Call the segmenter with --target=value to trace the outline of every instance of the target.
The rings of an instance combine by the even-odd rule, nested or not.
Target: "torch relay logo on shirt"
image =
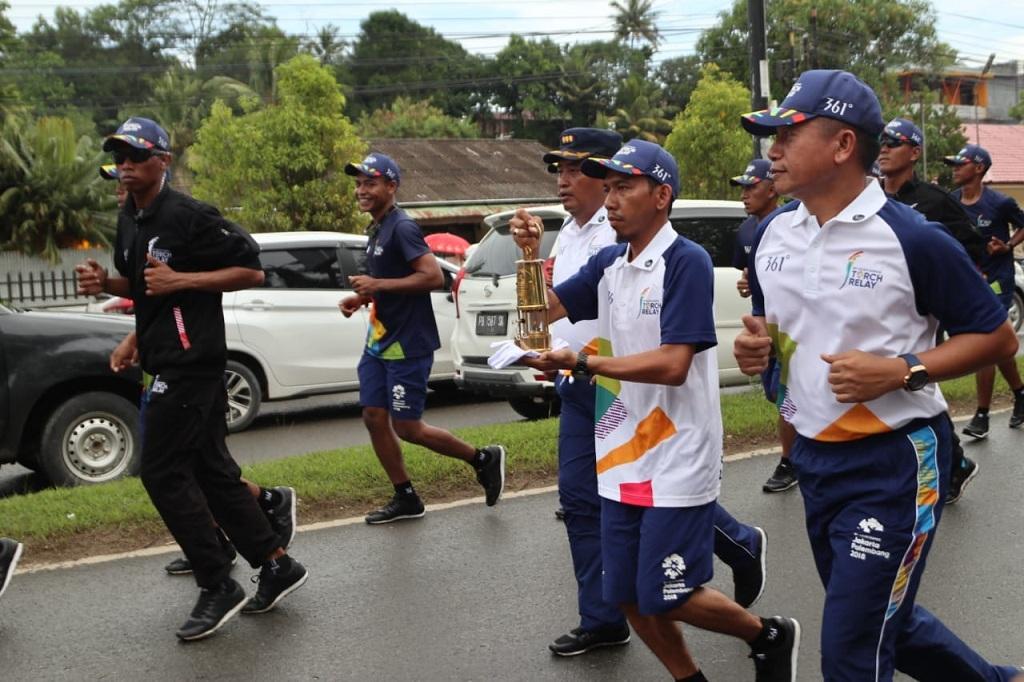
[[[641,292],[640,299],[640,303],[637,317],[639,318],[642,315],[657,315],[661,313],[662,301],[660,300],[653,300],[647,297],[652,289],[648,287]]]
[[[864,255],[864,251],[856,251],[849,255],[843,282],[839,288],[842,289],[849,285],[856,288],[873,289],[884,280],[882,271],[857,266],[856,261]]]

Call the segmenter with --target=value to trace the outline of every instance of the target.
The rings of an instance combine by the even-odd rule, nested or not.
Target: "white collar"
[[[633,267],[651,272],[662,255],[676,240],[678,236],[670,222],[666,222],[660,229],[648,245],[630,261],[629,256],[631,246],[627,245],[626,253],[619,260],[618,267]]]
[[[869,178],[864,188],[858,196],[834,217],[825,223],[837,223],[858,224],[877,214],[889,199],[875,178]],[[792,225],[795,226],[806,222],[812,218],[807,209],[805,203],[801,202],[795,210]]]
[[[570,215],[563,227],[563,229],[574,226],[579,232],[583,232],[593,226],[608,224],[607,209],[602,205],[590,218],[585,224],[579,225],[574,217]]]

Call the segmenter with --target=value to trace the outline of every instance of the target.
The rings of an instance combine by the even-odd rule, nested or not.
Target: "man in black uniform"
[[[118,220],[115,261],[120,277],[109,277],[104,269],[92,263],[80,269],[80,289],[87,294],[105,292],[132,298],[135,302],[137,350],[143,370],[153,376],[145,413],[141,479],[155,507],[189,560],[201,592],[193,611],[176,635],[185,641],[208,637],[237,612],[263,613],[307,581],[308,571],[285,553],[280,539],[241,478],[241,471],[226,448],[225,335],[220,293],[259,285],[263,278],[256,243],[241,228],[224,219],[216,209],[166,187],[166,171],[171,159],[167,133],[154,121],[133,116],[104,141],[104,150],[112,153],[120,180],[130,194]],[[231,537],[239,552],[260,572],[258,593],[248,601],[242,587],[230,577],[231,561],[218,538],[214,521]]]
[[[922,154],[923,132],[908,119],[896,118],[887,124],[882,134],[878,165],[884,176],[884,191],[891,197],[914,208],[929,220],[943,224],[964,248],[975,264],[979,265],[985,252],[985,243],[979,232],[974,228],[959,203],[949,194],[937,186],[919,179],[915,172],[915,165]],[[953,505],[960,499],[967,485],[979,473],[978,465],[965,455],[956,432],[952,428],[952,445],[951,480],[946,502]]]

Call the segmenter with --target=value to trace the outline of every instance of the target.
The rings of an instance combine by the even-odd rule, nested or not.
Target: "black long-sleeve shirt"
[[[921,181],[916,175],[900,187],[892,197],[922,213],[929,221],[938,222],[944,225],[956,240],[960,242],[976,265],[980,266],[986,252],[986,241],[974,226],[958,201],[951,195],[936,185]]]

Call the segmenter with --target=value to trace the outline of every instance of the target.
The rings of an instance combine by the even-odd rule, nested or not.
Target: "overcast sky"
[[[612,12],[602,0],[398,0],[393,3],[358,0],[276,0],[259,4],[289,33],[311,35],[324,25],[333,24],[348,38],[358,33],[359,22],[372,11],[393,8],[463,44],[468,50],[483,54],[495,54],[504,45],[510,32],[566,32],[550,36],[560,42],[606,38],[612,25]],[[998,63],[1012,59],[1024,60],[1024,3],[1017,0],[933,0],[941,38],[959,50],[964,62],[973,66],[981,66],[992,51]],[[693,54],[698,31],[713,24],[718,13],[731,7],[731,0],[655,0],[655,8],[660,12],[659,27],[666,35],[655,60]],[[8,0],[11,6],[6,14],[19,30],[28,30],[39,15],[51,17],[55,6],[62,5],[80,9],[101,4],[99,0],[70,0],[66,2],[48,2],[44,0]]]

